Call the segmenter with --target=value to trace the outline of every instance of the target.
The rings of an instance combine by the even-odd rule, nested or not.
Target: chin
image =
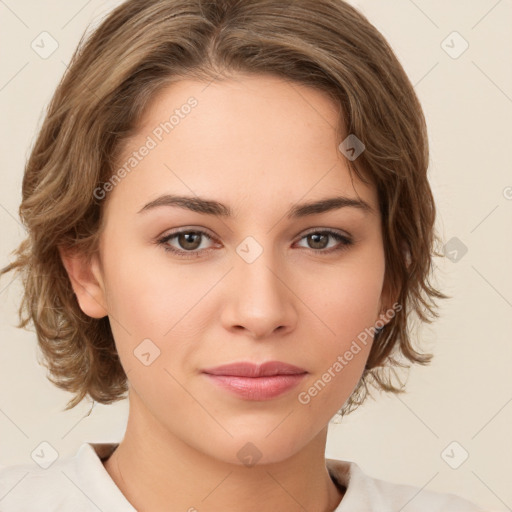
[[[226,463],[241,466],[252,467],[256,465],[263,465],[279,463],[292,457],[305,447],[310,440],[302,435],[297,437],[301,427],[297,425],[291,429],[289,424],[287,429],[279,428],[279,421],[258,430],[253,427],[245,432],[240,429],[228,429],[234,434],[233,439],[227,435],[216,439],[209,438],[208,445],[202,447],[205,453],[216,459]]]

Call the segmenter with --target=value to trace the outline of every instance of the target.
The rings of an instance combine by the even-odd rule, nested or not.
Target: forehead
[[[375,207],[377,200],[374,188],[359,181],[355,173],[351,176],[345,159],[338,148],[340,113],[338,107],[325,92],[269,75],[239,75],[232,78],[207,82],[183,79],[166,87],[153,97],[140,121],[134,136],[128,140],[118,162],[118,168],[128,162],[139,149],[151,146],[125,181],[118,186],[112,195],[120,194],[130,181],[133,192],[146,199],[155,199],[157,194],[165,189],[173,193],[192,193],[232,204],[228,197],[236,197],[240,207],[248,197],[258,196],[263,200],[277,199],[281,204],[322,197],[336,193],[351,197],[358,196]]]

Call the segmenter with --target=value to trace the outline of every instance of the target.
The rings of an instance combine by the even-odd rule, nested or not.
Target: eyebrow
[[[151,201],[141,208],[138,213],[143,213],[159,207],[177,207],[199,213],[226,218],[231,218],[234,216],[232,208],[217,201],[203,198],[196,196],[182,196],[169,194],[165,194]],[[357,208],[366,213],[375,213],[373,209],[368,203],[363,200],[342,196],[337,196],[316,201],[293,205],[286,214],[289,219],[294,218],[300,218],[347,207]]]

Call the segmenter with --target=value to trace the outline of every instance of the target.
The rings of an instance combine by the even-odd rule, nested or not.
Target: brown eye
[[[200,246],[202,234],[198,232],[182,232],[176,235],[179,247],[188,250],[196,250]]]
[[[322,233],[315,233],[313,234],[307,235],[308,240],[310,243],[310,247],[314,249],[324,249],[327,247],[329,240],[330,235]]]
[[[188,258],[201,256],[205,252],[209,251],[211,247],[202,248],[200,247],[204,239],[211,241],[214,239],[205,232],[200,230],[182,230],[166,235],[157,241],[158,243],[163,246],[165,251],[173,253],[181,257]],[[171,244],[172,240],[175,243]]]
[[[339,251],[346,249],[354,243],[351,239],[337,232],[328,230],[311,232],[302,237],[301,240],[306,239],[307,241],[307,245],[306,249],[310,249],[316,252],[327,254],[332,252]],[[336,240],[339,243],[329,247],[329,240],[332,239]]]

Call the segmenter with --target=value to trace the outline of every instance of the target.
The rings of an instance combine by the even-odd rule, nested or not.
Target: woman
[[[386,510],[471,511],[480,509],[461,498],[381,481],[364,474],[356,463],[324,459],[328,422],[340,409],[345,415],[365,400],[368,385],[396,393],[402,385],[393,379],[395,365],[430,361],[412,342],[406,317],[413,312],[426,322],[434,314],[434,299],[447,297],[429,283],[434,245],[435,206],[427,178],[428,146],[424,116],[409,79],[381,34],[357,11],[341,0],[254,1],[129,0],[113,11],[76,54],[53,99],[25,171],[21,215],[30,233],[7,270],[21,271],[24,281],[21,326],[32,320],[54,384],[75,394],[68,410],[87,397],[104,404],[129,396],[130,411],[125,438],[118,444],[83,444],[75,457],[57,461],[45,470],[14,466],[0,472],[3,489],[2,510],[230,511],[327,511]]]

